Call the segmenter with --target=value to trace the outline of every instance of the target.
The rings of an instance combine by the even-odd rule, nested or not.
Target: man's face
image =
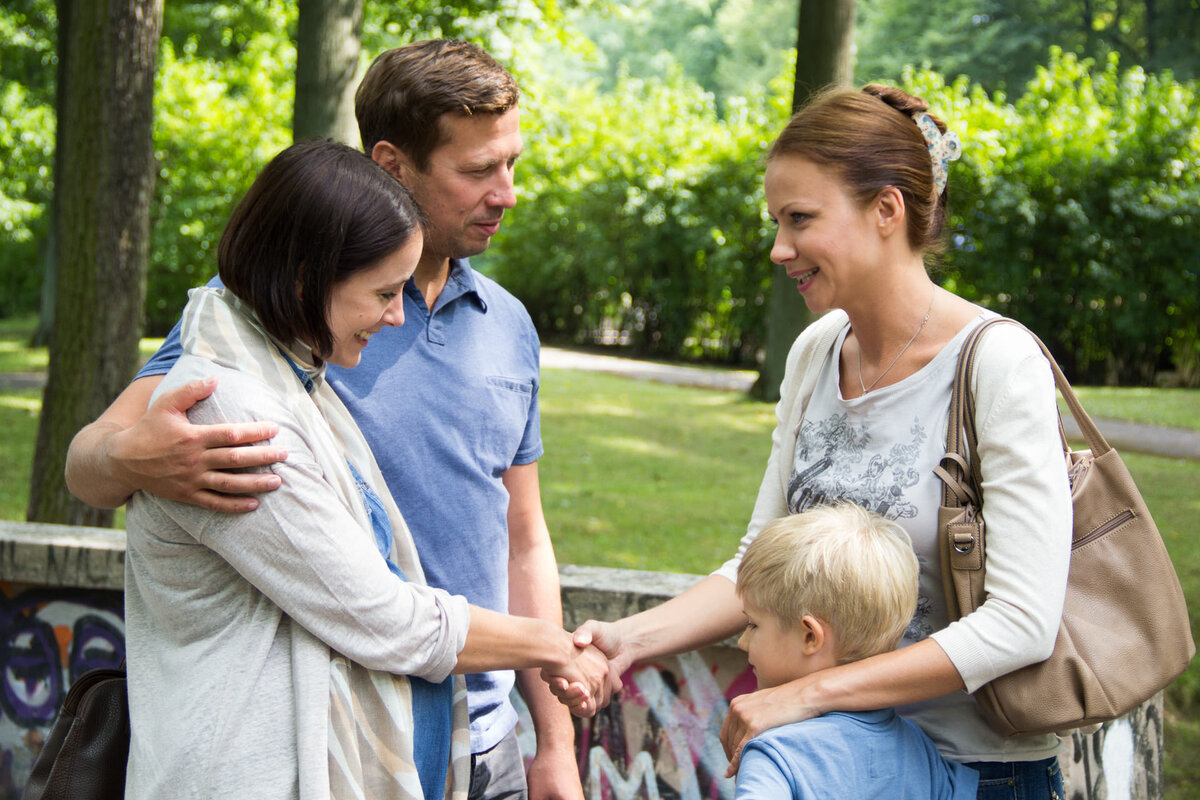
[[[433,151],[425,170],[406,169],[402,179],[428,220],[423,260],[432,257],[440,259],[469,257],[484,252],[498,229],[505,210],[515,205],[514,167],[523,147],[519,126],[519,107],[500,114],[482,114],[475,117],[447,113],[439,121],[447,140]]]

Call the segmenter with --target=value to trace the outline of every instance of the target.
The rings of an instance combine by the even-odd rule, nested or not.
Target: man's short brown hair
[[[378,141],[387,141],[407,155],[417,169],[425,171],[432,151],[444,140],[439,118],[449,113],[467,116],[482,114],[502,114],[519,105],[519,88],[511,74],[479,46],[459,40],[444,39],[417,42],[382,53],[369,67],[356,93],[355,108],[364,151],[369,154]]]

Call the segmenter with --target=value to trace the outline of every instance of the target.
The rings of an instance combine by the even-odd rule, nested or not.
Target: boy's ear
[[[807,614],[801,618],[800,625],[802,637],[802,650],[805,656],[815,656],[827,643],[829,631],[823,622],[814,616]]]

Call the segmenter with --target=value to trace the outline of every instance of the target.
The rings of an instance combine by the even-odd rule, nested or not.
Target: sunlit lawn
[[[1200,389],[1168,389],[1133,387],[1078,387],[1075,391],[1090,416],[1101,418],[1111,418],[1161,426],[1200,430]],[[1065,404],[1059,402],[1064,414],[1068,413]]]
[[[539,463],[544,505],[560,563],[697,573],[713,570],[734,551],[749,516],[766,461],[774,420],[773,407],[733,393],[676,387],[587,372],[546,369],[540,394],[545,454]],[[1200,463],[1127,453],[1125,457],[1161,530],[1188,597],[1196,637],[1200,635],[1200,517]],[[40,401],[40,390],[0,390],[0,489],[0,519],[23,519]],[[1166,766],[1170,799],[1200,798],[1200,764],[1188,755],[1200,744],[1200,665],[1195,664],[1169,692]],[[1200,394],[1194,390],[1085,389],[1079,393],[1092,414],[1145,421],[1162,419],[1173,426],[1200,429]],[[0,321],[0,371],[44,370],[45,352],[24,349],[28,329]],[[158,342],[143,342],[143,356],[152,352]]]
[[[545,507],[561,562],[695,573],[707,573],[729,557],[745,529],[767,457],[774,418],[773,407],[733,393],[682,388],[576,371],[544,370],[540,397],[546,453],[539,463]]]

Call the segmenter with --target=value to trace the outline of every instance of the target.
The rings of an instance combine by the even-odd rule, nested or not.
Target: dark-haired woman
[[[188,412],[194,422],[277,421],[280,429],[272,444],[286,450],[281,489],[262,496],[255,512],[226,515],[137,492],[127,514],[126,630],[132,736],[126,796],[140,798],[433,798],[466,796],[470,753],[464,687],[449,675],[497,668],[542,667],[581,684],[594,682],[602,670],[553,625],[469,607],[465,599],[426,586],[411,538],[362,435],[323,376],[326,363],[352,368],[381,326],[402,324],[401,289],[415,268],[423,244],[418,211],[402,186],[360,152],[327,141],[289,147],[268,164],[232,215],[219,247],[219,270],[226,289],[194,289],[182,321],[183,355],[158,388],[162,392],[196,379],[218,381],[212,395]]]
[[[896,520],[908,531],[921,564],[920,603],[901,649],[734,699],[721,736],[735,769],[744,742],[765,729],[830,712],[895,707],[925,730],[944,755],[981,771],[979,798],[1061,798],[1055,736],[1004,738],[989,729],[968,692],[1005,673],[1048,657],[1053,647],[1065,592],[1071,517],[1067,478],[1057,431],[1054,384],[1048,365],[1033,340],[1014,326],[1002,326],[985,336],[972,380],[985,506],[988,510],[987,601],[967,618],[947,624],[936,539],[940,484],[933,471],[943,455],[951,384],[960,347],[969,331],[992,314],[937,286],[926,273],[925,257],[940,241],[945,215],[947,166],[957,156],[958,140],[919,98],[873,84],[860,91],[832,90],[795,114],[768,153],[765,187],[768,210],[778,229],[770,258],[785,267],[810,311],[824,315],[805,330],[790,351],[770,457],[742,549],[771,518],[847,499]],[[613,658],[611,674],[620,675],[631,662],[724,639],[744,624],[733,588],[740,554],[685,594],[653,610],[613,623],[588,622],[576,635],[576,642],[594,641]]]

